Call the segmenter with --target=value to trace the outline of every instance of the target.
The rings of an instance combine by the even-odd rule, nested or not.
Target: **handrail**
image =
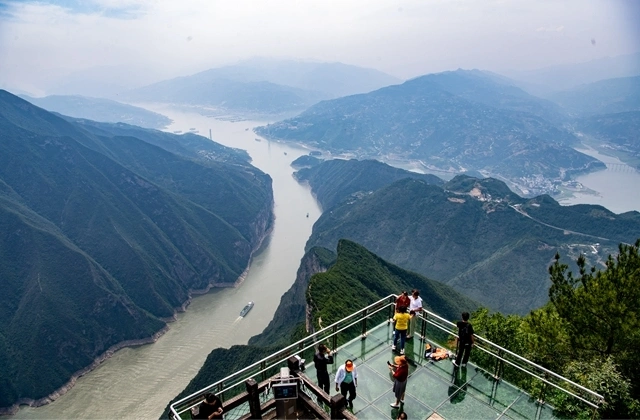
[[[355,317],[365,311],[380,305],[382,306],[373,312],[368,314],[369,317],[389,307],[382,303],[391,299],[394,295],[389,295],[346,317],[284,348],[279,351],[256,362],[226,377],[175,402],[170,405],[170,411],[179,419],[179,413],[175,410],[175,406],[183,403],[195,397],[198,397],[209,391],[218,384],[226,382],[232,378],[240,376],[244,373],[269,360],[273,360],[274,356],[286,353],[290,350],[295,349],[293,353],[297,353],[302,350],[296,349],[296,347],[311,339],[315,338],[327,332],[331,332],[330,336],[338,333],[354,325],[362,319],[358,319],[353,323],[335,332],[330,330],[335,326],[337,326],[345,321]],[[261,373],[271,368],[275,365],[282,362],[287,359],[283,359],[276,362],[257,372]],[[222,392],[232,387],[226,387]],[[314,345],[305,347],[306,350]],[[232,386],[237,386],[237,383]]]
[[[500,346],[481,336],[474,334],[475,337],[488,344],[522,361],[527,364],[555,377],[560,380],[564,381],[582,390],[603,401],[604,397],[601,395],[554,372],[527,359]],[[453,327],[457,325],[443,318],[438,315],[427,310],[423,310],[423,312],[427,312],[429,315],[434,317]],[[494,355],[494,357],[500,358],[502,360],[507,361],[499,356]],[[527,373],[531,374],[533,373],[529,372]],[[426,321],[429,322],[428,318]],[[434,325],[436,324],[430,323]]]
[[[218,392],[224,392],[235,387],[244,382],[243,375],[258,367],[258,371],[252,375],[259,375],[286,361],[290,355],[300,353],[314,347],[317,342],[334,336],[340,333],[394,305],[397,295],[391,294],[343,318],[328,326],[323,328],[292,344],[218,381],[175,402],[170,405],[170,411],[177,419],[184,410],[177,412],[176,407],[197,397],[201,397],[204,393],[233,379],[233,383]],[[553,377],[558,380],[571,385],[583,391],[596,398],[600,404],[605,400],[603,396],[554,372],[500,346],[481,336],[475,334],[482,344],[496,349],[516,359],[524,364],[539,370]],[[524,372],[529,375],[562,391],[582,401],[592,407],[598,408],[598,405],[546,379],[541,377],[519,365],[479,346],[480,350]],[[427,323],[449,334],[455,335],[452,329],[456,327],[454,323],[428,310],[424,310],[417,315]],[[243,378],[238,383],[234,378]],[[440,325],[432,320],[440,321]]]

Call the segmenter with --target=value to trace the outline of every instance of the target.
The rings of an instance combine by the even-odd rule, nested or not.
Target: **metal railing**
[[[544,403],[544,397],[547,387],[551,387],[581,401],[590,407],[597,410],[604,401],[603,396],[579,384],[502,347],[479,335],[475,334],[475,343],[474,348],[491,356],[495,361],[493,368],[486,371],[491,374],[495,380],[500,380],[505,377],[504,371],[507,366],[538,381],[544,385],[537,396],[539,401]],[[448,334],[453,337],[457,337],[457,328],[455,324],[430,311],[424,311],[428,317],[421,316],[423,325],[430,325],[440,332]],[[427,329],[423,326],[423,331]]]
[[[170,405],[170,416],[175,419],[188,418],[188,411],[201,402],[205,393],[210,392],[218,394],[223,401],[244,392],[246,379],[253,378],[257,381],[263,381],[278,372],[280,367],[286,366],[288,358],[294,355],[314,354],[316,345],[320,342],[331,342],[331,348],[338,349],[340,344],[360,336],[365,340],[368,330],[367,326],[372,324],[371,317],[378,321],[373,327],[383,322],[388,322],[394,312],[395,295],[390,295],[382,299],[268,356],[214,383],[175,402]],[[496,362],[492,377],[497,381],[501,380],[505,365],[543,384],[543,389],[549,386],[579,400],[596,410],[605,401],[602,396],[586,388],[500,346],[476,334],[476,344],[475,348],[493,357]],[[420,321],[419,335],[422,341],[427,341],[437,344],[437,339],[428,339],[428,337],[451,338],[456,336],[457,327],[453,323],[432,312],[426,310],[418,314]],[[542,405],[544,402],[544,390],[541,395],[536,396]],[[433,329],[433,334],[428,333]]]

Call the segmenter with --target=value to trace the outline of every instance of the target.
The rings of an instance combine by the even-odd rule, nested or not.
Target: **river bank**
[[[44,398],[36,399],[23,398],[13,405],[9,407],[0,408],[0,415],[12,415],[17,413],[21,406],[40,407],[52,403],[67,393],[76,383],[80,378],[96,369],[104,362],[113,356],[118,351],[125,348],[155,343],[158,339],[168,331],[169,327],[165,326],[150,337],[141,339],[127,340],[116,344],[112,346],[103,353],[94,359],[90,365],[74,373],[66,384],[54,391]]]

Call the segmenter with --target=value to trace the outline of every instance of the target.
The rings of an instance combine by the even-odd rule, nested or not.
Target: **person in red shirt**
[[[394,361],[397,363],[391,364],[388,362],[389,369],[393,372],[394,382],[393,390],[396,398],[396,402],[389,405],[394,408],[399,408],[401,403],[404,404],[404,398],[409,370],[407,360],[404,356],[397,356]]]
[[[410,301],[411,301],[407,291],[403,291],[397,298],[395,302],[395,307],[396,311],[397,311],[399,307],[409,307],[410,305]]]

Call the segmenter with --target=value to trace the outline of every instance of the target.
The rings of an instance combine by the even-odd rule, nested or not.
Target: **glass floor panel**
[[[359,418],[366,419],[391,418],[395,419],[401,410],[407,412],[410,419],[495,419],[499,418],[525,419],[554,418],[553,411],[549,406],[541,406],[521,390],[504,381],[497,382],[486,372],[470,363],[467,368],[454,369],[450,360],[434,361],[423,358],[424,342],[417,337],[406,343],[405,350],[410,363],[410,370],[404,404],[398,409],[389,406],[396,401],[392,391],[393,381],[387,366],[387,360],[391,362],[398,353],[391,350],[392,338],[392,329],[386,322],[368,331],[366,339],[357,338],[339,348],[334,365],[330,367],[331,395],[335,394],[335,385],[334,380],[337,367],[349,358],[355,361],[358,372],[357,397],[354,401],[353,413]],[[314,363],[310,359],[306,373],[312,380],[316,378]]]

